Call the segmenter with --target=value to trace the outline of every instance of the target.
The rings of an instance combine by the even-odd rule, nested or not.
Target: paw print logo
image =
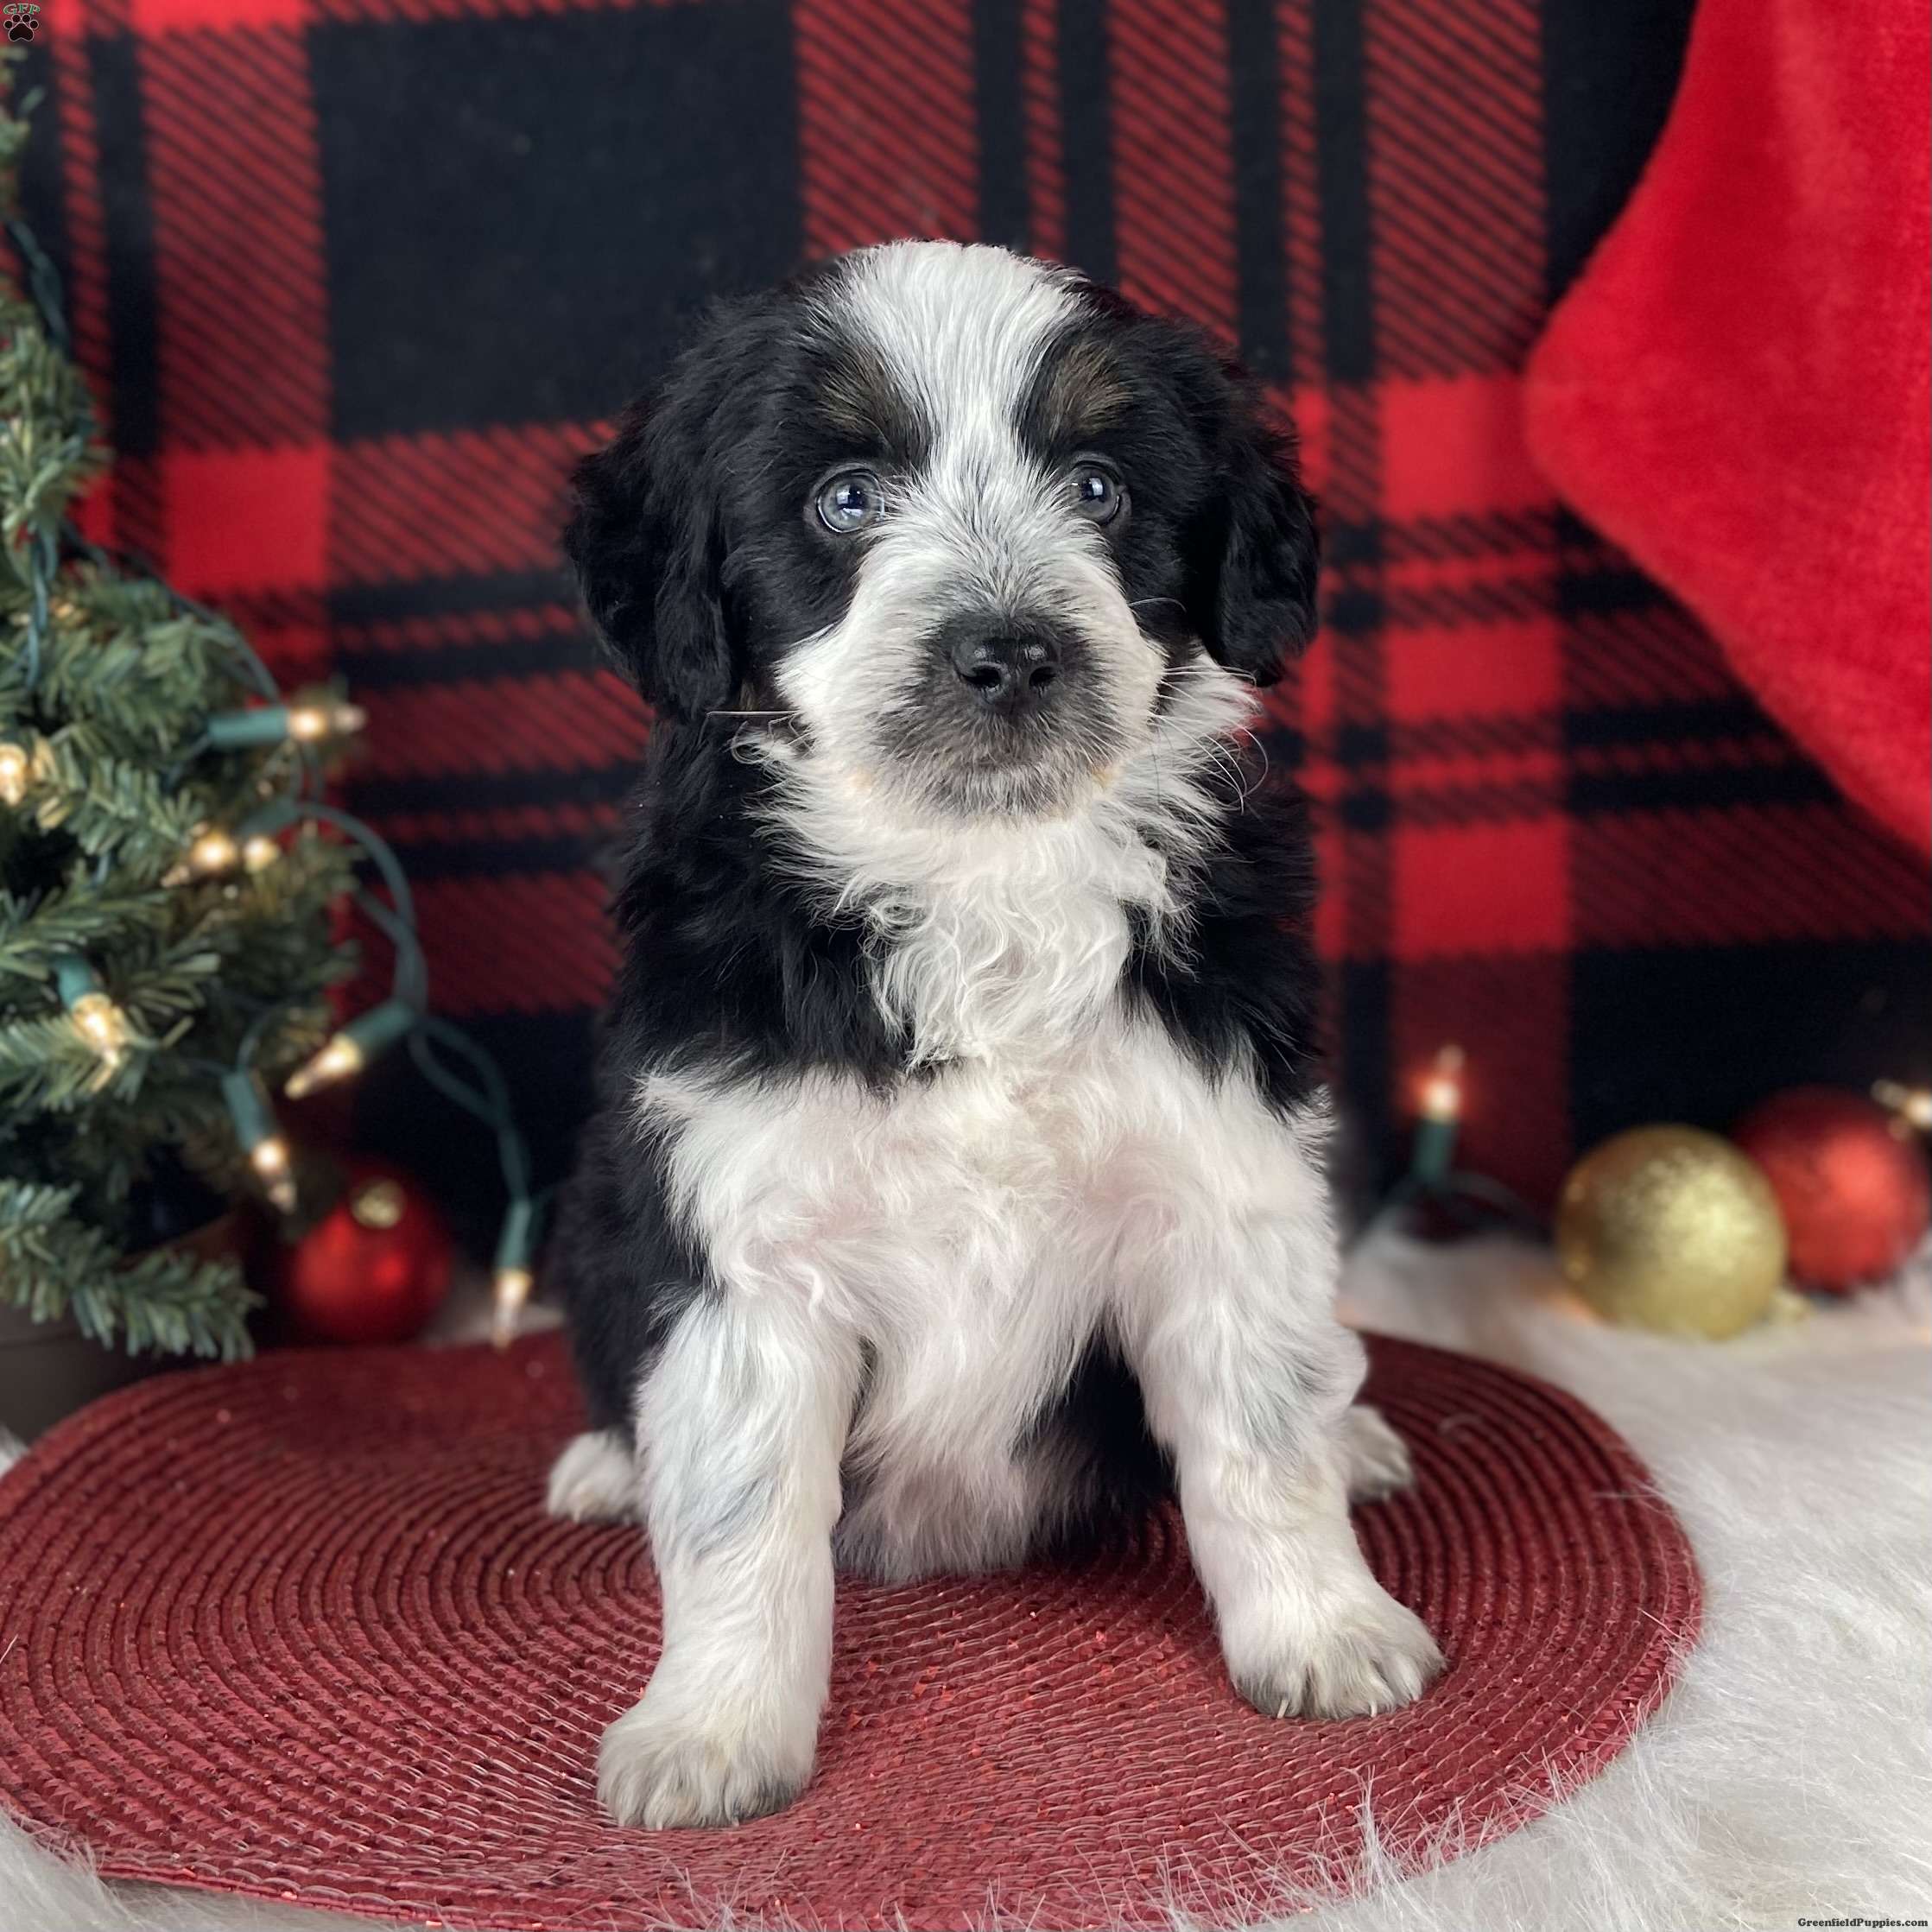
[[[29,0],[14,0],[14,3],[4,5],[3,15],[7,41],[13,43],[32,42],[39,25],[40,6]]]

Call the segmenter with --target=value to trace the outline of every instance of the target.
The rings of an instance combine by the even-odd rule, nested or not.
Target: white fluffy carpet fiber
[[[1292,1922],[1307,1932],[1703,1932],[1728,1928],[1794,1928],[1805,1919],[1925,1923],[1932,1910],[1932,1275],[1924,1257],[1898,1285],[1724,1345],[1680,1343],[1600,1328],[1555,1291],[1537,1256],[1500,1244],[1423,1249],[1384,1236],[1356,1251],[1347,1284],[1348,1312],[1362,1324],[1494,1358],[1574,1390],[1610,1419],[1646,1459],[1692,1536],[1707,1581],[1703,1638],[1670,1699],[1617,1762],[1535,1823],[1465,1857],[1419,1873],[1365,1860],[1347,1898],[1318,1903]],[[192,1893],[102,1885],[88,1871],[56,1862],[0,1820],[0,1926],[38,1932],[298,1932],[355,1922]],[[1291,1899],[1255,1902],[1277,1914]]]

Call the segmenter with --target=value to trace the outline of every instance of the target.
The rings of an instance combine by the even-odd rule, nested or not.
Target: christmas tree
[[[72,529],[69,510],[101,467],[86,390],[66,350],[47,266],[18,220],[14,197],[25,123],[0,111],[0,190],[19,276],[0,270],[0,1298],[44,1319],[68,1314],[90,1337],[136,1349],[230,1357],[247,1352],[250,1294],[235,1264],[150,1245],[157,1199],[200,1183],[231,1200],[252,1189],[292,1205],[288,1156],[267,1094],[329,1042],[328,990],[349,968],[335,910],[351,886],[354,852],[324,830],[333,816],[320,797],[322,757],[360,719],[332,691],[286,697],[233,626],[93,550]],[[415,1013],[390,1003],[377,1029],[399,1034]],[[326,1074],[360,1051],[339,1034]]]

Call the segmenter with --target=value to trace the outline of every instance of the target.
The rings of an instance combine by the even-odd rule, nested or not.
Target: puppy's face
[[[733,708],[786,712],[814,752],[945,812],[1044,811],[1147,740],[1175,668],[1202,655],[1232,677],[1268,683],[1311,630],[1314,548],[1309,510],[1285,454],[1258,426],[1240,389],[1198,340],[1059,270],[989,248],[899,243],[846,257],[786,289],[725,312],[651,401],[626,416],[614,444],[581,466],[569,547],[594,618],[649,700],[686,718]]]

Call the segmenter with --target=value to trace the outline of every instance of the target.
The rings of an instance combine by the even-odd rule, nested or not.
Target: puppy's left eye
[[[1127,497],[1124,483],[1112,468],[1088,459],[1077,463],[1068,475],[1076,510],[1089,520],[1103,525],[1114,522],[1124,506]]]

